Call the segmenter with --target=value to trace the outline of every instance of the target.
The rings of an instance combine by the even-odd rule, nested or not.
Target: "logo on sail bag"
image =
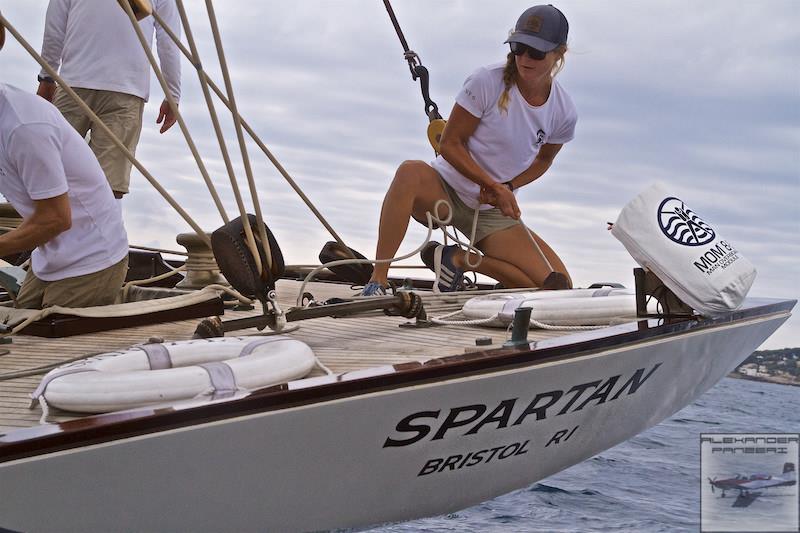
[[[668,197],[661,202],[658,209],[658,220],[659,226],[664,235],[674,242],[688,246],[699,246],[704,245],[714,240],[716,235],[713,229],[690,209],[679,199],[675,197]]]
[[[625,206],[611,229],[612,235],[619,239],[637,263],[645,269],[651,271],[682,301],[701,314],[708,316],[718,316],[729,312],[739,307],[756,277],[756,271],[752,264],[740,254],[732,243],[724,239],[680,200],[659,184],[654,184],[632,200]]]

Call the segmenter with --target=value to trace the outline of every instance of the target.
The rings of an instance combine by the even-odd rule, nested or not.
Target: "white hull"
[[[365,394],[124,439],[0,464],[0,527],[28,531],[108,531],[112,530],[173,531],[299,531],[362,526],[452,512],[528,485],[586,459],[662,421],[704,393],[762,343],[788,316],[787,312],[635,343],[582,356]],[[434,440],[451,408],[486,405],[483,416]],[[417,435],[416,431],[398,432],[397,423],[411,414],[434,411],[409,423],[416,426],[431,425],[433,430],[412,445],[383,447],[388,438],[403,442]],[[560,390],[564,394],[537,419],[536,412],[519,419],[537,394]],[[464,435],[493,411],[496,417],[472,434]],[[577,408],[606,385],[606,395]],[[641,384],[632,395],[629,380],[637,375]],[[431,471],[460,454],[444,472]],[[578,396],[574,387],[597,381]],[[562,442],[546,444],[560,431]],[[475,413],[465,408],[457,421]],[[475,453],[487,450],[474,465]]]

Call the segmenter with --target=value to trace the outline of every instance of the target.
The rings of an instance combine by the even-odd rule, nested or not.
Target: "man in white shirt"
[[[9,85],[0,83],[0,191],[24,219],[19,227],[0,236],[0,257],[35,248],[31,256],[31,265],[17,298],[17,308],[42,308],[55,305],[71,307],[106,305],[114,303],[127,273],[128,245],[119,202],[115,200],[110,187],[96,158],[81,136],[75,131],[54,106],[38,97]]]
[[[149,98],[150,64],[127,15],[118,3],[112,0],[50,0],[47,10],[42,50],[42,56],[61,76],[133,154],[139,141],[144,105]],[[64,91],[56,90],[56,85],[43,69],[37,94],[56,105],[70,124],[83,136],[91,132],[89,144],[100,163],[117,199],[129,192],[131,164],[100,128],[94,128],[85,114]],[[179,50],[164,29],[149,16],[138,24],[151,44],[155,33],[158,58],[171,94],[177,103],[180,96],[180,63]],[[180,23],[174,0],[152,0],[153,9],[176,34],[180,36]],[[159,132],[164,133],[174,124],[176,118],[166,99],[162,102],[156,123],[163,124]]]

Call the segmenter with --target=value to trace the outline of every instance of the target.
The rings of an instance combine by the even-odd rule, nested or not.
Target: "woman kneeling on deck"
[[[450,209],[440,205],[438,214],[434,212],[438,200],[446,200],[453,209],[451,224],[467,236],[471,234],[474,209],[481,206],[473,244],[485,255],[476,270],[499,281],[506,287],[570,288],[572,284],[563,262],[543,240],[519,223],[520,211],[515,196],[516,190],[542,176],[550,166],[562,145],[573,138],[578,115],[570,97],[554,78],[563,66],[569,25],[562,12],[549,4],[528,8],[521,16],[507,42],[511,50],[505,63],[480,68],[469,77],[458,95],[441,140],[440,154],[430,165],[421,161],[405,161],[398,169],[382,206],[376,256],[379,260],[394,257],[405,235],[410,216],[421,222],[426,220],[426,211],[446,219]],[[423,262],[434,271],[441,270],[438,287],[442,291],[457,291],[468,267],[465,257],[457,245],[444,246],[432,241],[422,252]],[[376,264],[371,280],[361,293],[366,296],[385,293],[389,265]],[[546,261],[525,232],[530,231]],[[477,258],[473,256],[469,262],[475,264]]]

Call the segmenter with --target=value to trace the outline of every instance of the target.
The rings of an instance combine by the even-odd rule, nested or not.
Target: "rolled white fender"
[[[534,322],[555,326],[603,326],[636,318],[636,307],[635,292],[630,289],[573,289],[554,291],[536,291],[521,293],[506,293],[481,296],[468,300],[462,308],[462,314],[469,319],[486,319],[494,317],[496,319],[484,325],[499,327],[505,327],[513,321],[514,312],[518,307],[531,307],[531,327],[536,327]]]
[[[317,359],[310,347],[304,343],[284,336],[268,337],[239,337],[206,339],[141,345],[124,351],[104,354],[59,367],[48,373],[32,395],[34,402],[43,396],[49,405],[70,411],[96,413],[180,401],[205,395],[217,398],[231,395],[238,391],[249,391],[305,377],[313,368]]]

